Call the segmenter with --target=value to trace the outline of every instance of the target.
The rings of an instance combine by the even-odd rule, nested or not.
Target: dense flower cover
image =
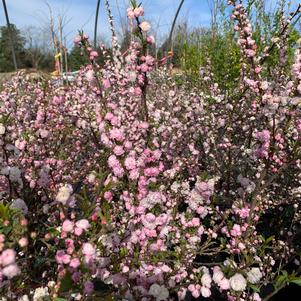
[[[155,60],[148,52],[148,46],[156,41],[148,34],[151,25],[143,19],[144,9],[133,1],[127,12],[133,31],[133,40],[127,52],[122,55],[115,35],[110,11],[108,7],[113,36],[113,59],[104,51],[100,54],[93,50],[87,35],[81,33],[74,41],[90,60],[90,64],[82,69],[75,81],[58,87],[49,82],[33,81],[20,74],[7,84],[0,94],[0,185],[1,189],[0,220],[0,295],[16,300],[83,300],[102,295],[105,286],[116,298],[127,300],[184,300],[186,296],[199,297],[222,296],[223,300],[257,301],[268,298],[290,282],[300,283],[300,230],[301,160],[300,156],[301,134],[300,88],[301,84],[301,51],[297,49],[291,77],[282,76],[279,63],[279,77],[272,81],[264,78],[265,59],[268,55],[268,50],[261,56],[252,37],[252,28],[243,5],[230,0],[242,57],[241,76],[232,95],[222,90],[211,80],[210,72],[194,86],[189,83],[177,84],[167,69],[155,69]],[[101,69],[94,61],[98,55],[106,56],[106,65]],[[272,283],[274,287],[268,295],[263,290]],[[274,215],[279,224],[268,224]],[[277,37],[284,44],[285,35]],[[270,225],[278,229],[274,233]]]

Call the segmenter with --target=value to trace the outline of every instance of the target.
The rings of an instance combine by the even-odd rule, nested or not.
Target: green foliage
[[[275,290],[277,290],[277,291],[286,286],[292,283],[297,285],[300,286],[301,286],[301,277],[296,276],[296,273],[294,272],[290,274],[288,274],[288,272],[284,270],[283,270],[281,274],[277,277],[275,282],[274,285]]]
[[[2,26],[0,29],[0,72],[6,72],[13,71],[14,69],[12,54],[11,41],[9,35],[9,31],[7,26]],[[25,50],[24,45],[25,47],[25,40],[22,36],[20,32],[15,25],[11,24],[11,32],[15,51],[17,60],[18,68],[24,67]]]
[[[13,247],[16,242],[22,237],[26,235],[26,228],[22,226],[20,222],[22,218],[22,214],[20,209],[14,209],[10,208],[9,204],[0,203],[0,234],[4,234],[6,238],[6,242],[8,247]]]
[[[297,286],[301,286],[301,277],[297,278],[296,278],[290,281],[290,283],[293,283],[299,285]]]
[[[284,14],[285,9],[290,9],[290,3],[286,3],[282,0],[278,0],[275,4],[275,9],[271,11],[266,9],[263,0],[256,0],[253,5],[253,9],[249,9],[250,18],[254,20],[253,25],[253,36],[258,46],[258,52],[261,53],[265,47],[269,47],[273,42],[273,38],[277,38],[283,29],[282,24],[282,20],[288,18]],[[293,64],[295,47],[300,35],[295,26],[297,24],[293,23],[288,26],[287,42],[285,46],[279,48],[275,47],[271,52],[266,62],[266,69],[263,74],[268,77],[273,77],[273,72],[278,71],[277,66],[279,66],[279,61],[285,74],[290,72],[292,64]],[[287,60],[282,62],[281,58],[284,53]]]
[[[88,59],[88,58],[87,54],[83,53],[81,49],[75,45],[72,49],[68,56],[68,66],[69,71],[74,71],[78,70],[82,67],[90,63]],[[100,48],[97,48],[96,51],[98,51],[99,55],[96,59],[97,65],[98,63],[101,67],[104,63],[104,56],[100,54],[102,53]],[[111,54],[111,49],[106,49],[109,54]]]
[[[83,66],[87,64],[88,64],[88,60],[86,56],[82,53],[82,51],[79,47],[75,46],[74,46],[71,51],[69,55],[69,66],[72,71],[78,70]]]
[[[199,78],[200,68],[204,67],[207,69],[210,65],[210,70],[214,75],[214,80],[220,85],[228,89],[234,85],[239,74],[240,66],[240,53],[233,36],[229,31],[225,31],[226,24],[220,34],[201,28],[197,28],[189,31],[187,24],[182,24],[176,29],[174,45],[174,65],[184,71],[185,74],[194,78]]]
[[[43,49],[37,45],[28,45],[27,39],[23,36],[21,32],[15,25],[11,24],[11,30],[13,41],[14,48],[16,56],[18,69],[27,68],[32,68],[50,71],[53,70],[54,62],[54,58],[51,51]],[[6,25],[5,26],[0,27],[0,72],[7,72],[14,71],[14,67],[13,63],[11,41],[9,35],[9,31]],[[36,35],[34,39],[39,39]]]
[[[199,79],[199,72],[201,68],[213,75],[213,80],[223,89],[231,90],[235,85],[240,75],[241,65],[241,55],[239,47],[237,46],[238,34],[233,32],[234,23],[229,20],[229,11],[222,5],[219,9],[216,22],[209,28],[189,28],[187,23],[179,24],[176,28],[174,33],[173,46],[174,54],[173,61],[173,65],[180,70],[193,81]],[[267,6],[265,0],[256,0],[248,2],[247,10],[252,24],[253,32],[253,37],[256,42],[258,55],[262,54],[265,47],[269,47],[273,43],[272,38],[277,36],[283,31],[283,20],[288,17],[284,12],[290,10],[289,3],[282,0],[275,1],[272,6]],[[275,72],[279,72],[279,68],[281,68],[280,73],[287,74],[291,69],[293,63],[296,44],[300,36],[299,32],[296,28],[296,22],[288,26],[286,47],[274,47],[265,62],[265,67],[262,74],[269,79],[274,77]],[[163,44],[159,52],[159,56],[163,56],[167,54],[168,41],[166,40]],[[278,64],[282,57],[286,57],[282,64]]]
[[[68,291],[73,287],[73,283],[72,280],[71,275],[68,271],[64,276],[61,281],[60,289],[60,293]]]

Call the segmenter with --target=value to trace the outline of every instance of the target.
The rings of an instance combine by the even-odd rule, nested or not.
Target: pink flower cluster
[[[17,298],[20,290],[29,295],[32,283],[29,274],[44,286],[54,281],[55,285],[49,286],[49,298],[55,299],[69,295],[80,300],[98,295],[96,282],[100,281],[112,288],[112,293],[129,300],[169,300],[177,296],[181,301],[191,294],[194,298],[222,298],[226,300],[259,301],[264,295],[264,285],[279,283],[278,273],[296,258],[293,242],[297,237],[301,216],[299,203],[300,189],[301,112],[298,106],[300,99],[294,95],[298,91],[300,58],[297,52],[291,76],[275,78],[264,78],[266,65],[255,58],[261,51],[256,47],[247,11],[239,1],[228,1],[234,6],[233,17],[242,59],[241,76],[233,90],[229,91],[217,85],[209,71],[202,70],[204,76],[197,85],[186,81],[180,84],[163,68],[156,68],[156,61],[149,52],[148,45],[154,42],[152,37],[147,35],[150,25],[140,20],[144,13],[142,6],[128,8],[128,18],[137,25],[128,50],[122,56],[109,11],[109,18],[113,33],[112,57],[105,50],[96,52],[83,32],[74,40],[90,64],[82,68],[73,82],[59,87],[48,81],[34,83],[22,73],[6,84],[0,94],[0,192],[1,196],[0,273],[1,290]],[[290,229],[283,227],[269,236],[261,228],[271,211],[276,215],[291,213]],[[105,58],[104,66],[100,68],[95,60],[99,55]],[[22,277],[22,288],[15,280]],[[43,273],[33,273],[36,266]],[[274,230],[269,226],[267,232]]]
[[[14,278],[20,274],[20,270],[16,263],[16,253],[14,250],[10,249],[6,249],[1,252],[0,257],[0,283],[2,283],[5,278],[10,279]]]

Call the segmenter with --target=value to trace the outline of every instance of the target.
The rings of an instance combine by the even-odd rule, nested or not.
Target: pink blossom
[[[26,237],[22,237],[18,242],[21,248],[22,247],[23,248],[27,246],[28,244],[28,239]]]
[[[136,168],[136,161],[134,157],[130,157],[130,156],[126,158],[124,163],[127,170],[132,170]]]
[[[122,141],[124,140],[124,136],[122,132],[122,131],[117,128],[113,128],[110,132],[110,138],[113,139],[117,140],[118,141]]]
[[[260,132],[257,132],[256,134],[256,138],[263,143],[268,142],[270,139],[270,132],[268,130],[264,130]]]
[[[82,235],[83,231],[83,229],[78,227],[75,227],[74,232],[75,235],[78,236]]]
[[[111,191],[106,191],[104,194],[104,198],[109,201],[111,201],[113,199],[113,195]]]
[[[80,266],[80,260],[78,258],[75,258],[71,259],[71,260],[69,264],[69,266],[76,269],[77,268]]]
[[[230,287],[230,283],[228,279],[224,278],[218,283],[218,285],[220,288],[220,289],[224,290],[228,290]]]
[[[122,146],[117,145],[117,147],[116,145],[113,151],[116,156],[120,156],[124,154],[124,150]]]
[[[95,74],[93,70],[88,70],[86,73],[86,77],[89,82],[93,81],[95,78]]]
[[[65,232],[72,232],[74,228],[74,224],[73,222],[69,220],[65,220],[62,225],[62,230]]]
[[[127,15],[129,19],[134,19],[135,18],[135,14],[133,9],[132,8],[128,8],[127,11]]]
[[[192,292],[192,296],[195,298],[199,298],[199,297],[201,294],[200,290],[198,289],[194,289]]]
[[[120,166],[114,166],[113,168],[113,172],[115,176],[119,178],[123,177],[124,173],[124,171],[122,167]]]
[[[97,51],[91,51],[90,54],[90,58],[95,59],[97,56],[98,58],[98,54]]]
[[[234,225],[230,232],[231,236],[238,237],[236,236],[241,236],[241,234],[242,234],[240,225],[236,224],[234,224]]]
[[[103,79],[102,84],[103,82],[103,86],[105,90],[109,89],[111,87],[111,83],[110,83],[109,79]]]
[[[147,39],[147,43],[151,45],[155,44],[155,38],[152,36],[148,36]]]
[[[144,15],[144,11],[143,7],[139,6],[140,7],[136,7],[134,10],[134,14],[136,18],[137,18]]]
[[[2,269],[2,271],[3,275],[7,277],[9,279],[10,279],[20,274],[21,272],[17,265],[15,264],[11,264],[6,266]]]
[[[2,266],[6,266],[14,263],[16,259],[16,252],[12,249],[7,249],[3,251],[0,258]]]
[[[120,163],[119,162],[116,156],[115,155],[111,155],[108,159],[108,165],[112,168],[116,167],[114,166],[119,166]]]
[[[150,30],[151,28],[150,24],[148,22],[144,21],[141,23],[140,23],[139,27],[140,27],[142,31],[146,32]]]
[[[94,255],[96,251],[94,247],[89,243],[84,243],[82,247],[82,251],[84,255],[88,256],[92,256]]]
[[[81,41],[81,37],[78,35],[74,37],[74,42],[75,44],[79,44]]]
[[[210,289],[204,286],[202,286],[201,289],[201,295],[205,298],[207,298],[211,296],[211,292]]]
[[[58,250],[56,253],[55,258],[57,263],[59,264],[63,264],[63,259],[65,254],[64,250]]]
[[[77,221],[75,225],[77,225],[75,226],[84,230],[87,230],[90,226],[89,221],[85,219],[80,219],[82,220]]]
[[[156,227],[156,217],[155,215],[151,213],[147,213],[146,215],[142,216],[142,222],[145,227],[151,230],[155,229]]]

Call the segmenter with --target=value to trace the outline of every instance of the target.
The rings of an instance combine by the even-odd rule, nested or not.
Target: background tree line
[[[211,21],[209,26],[190,27],[185,19],[178,21],[174,31],[171,46],[167,32],[156,44],[152,51],[159,62],[172,48],[173,52],[172,63],[181,74],[188,76],[192,79],[199,77],[200,71],[214,74],[214,81],[225,88],[231,88],[239,75],[241,60],[240,50],[237,44],[237,35],[233,34],[233,24],[229,17],[230,12],[226,7],[225,0],[208,0],[211,13]],[[21,30],[12,25],[13,36],[19,68],[33,68],[48,71],[54,71],[53,32],[58,29],[49,30],[49,26],[44,28],[28,27]],[[291,10],[290,1],[282,0],[273,1],[272,10],[267,0],[249,0],[247,7],[252,19],[254,36],[260,51],[266,46],[264,41],[268,41],[282,30],[284,17]],[[268,76],[272,76],[282,51],[288,51],[288,61],[283,64],[285,69],[289,70],[292,63],[294,50],[297,41],[300,37],[299,19],[294,24],[290,24],[287,36],[289,48],[283,49],[275,48],[268,59],[269,65]],[[3,25],[0,29],[0,72],[13,71],[10,46],[7,27]],[[74,47],[68,50],[68,62],[67,67],[68,71],[78,70],[84,64],[88,63],[78,47]],[[131,40],[131,33],[126,16],[120,16],[118,23],[119,34],[122,50],[126,49]],[[154,37],[159,40],[158,28],[153,28]],[[100,55],[97,63],[102,64],[103,59]],[[110,46],[106,42],[106,47],[110,52]]]

